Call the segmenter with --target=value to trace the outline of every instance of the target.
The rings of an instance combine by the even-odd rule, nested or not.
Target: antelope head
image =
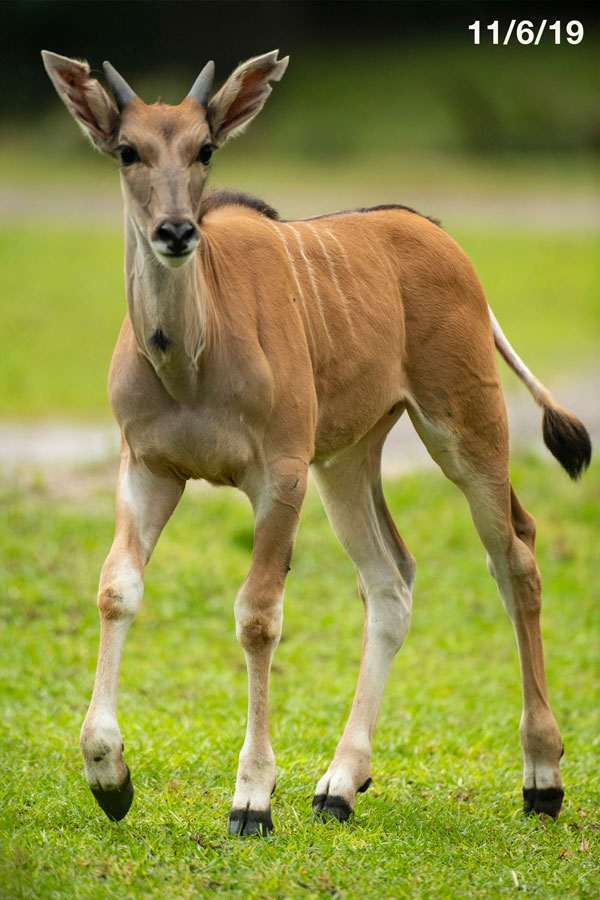
[[[201,199],[210,169],[212,154],[230,138],[239,134],[260,111],[271,91],[269,81],[279,81],[287,68],[288,57],[278,61],[276,51],[248,60],[236,69],[217,93],[210,98],[215,64],[208,61],[181,104],[174,106],[161,103],[145,104],[110,63],[104,62],[104,72],[114,98],[114,104],[99,82],[91,76],[88,63],[42,51],[45,68],[64,104],[97,149],[118,160],[125,206],[135,228],[160,263],[171,268],[182,266],[192,258],[200,240],[199,221]]]

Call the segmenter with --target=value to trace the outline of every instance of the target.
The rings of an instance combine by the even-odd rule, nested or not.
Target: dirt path
[[[401,202],[441,218],[446,227],[456,227],[462,223],[484,227],[508,227],[531,228],[536,230],[587,231],[600,229],[600,207],[597,194],[577,192],[568,194],[534,190],[525,193],[518,191],[491,192],[483,190],[473,194],[449,189],[432,191],[426,188],[410,186]],[[122,198],[117,184],[110,181],[97,188],[86,185],[77,188],[44,186],[31,188],[22,185],[14,186],[0,182],[0,205],[7,221],[46,224],[88,222],[119,227],[122,219]],[[265,197],[285,215],[304,216],[318,212],[356,206],[356,186],[339,188],[303,190],[272,188],[265,192]],[[390,196],[396,196],[397,190],[390,190]]]

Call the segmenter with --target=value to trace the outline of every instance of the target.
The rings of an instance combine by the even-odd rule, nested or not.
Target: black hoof
[[[340,822],[344,822],[348,820],[352,812],[349,804],[342,796],[334,795],[319,794],[314,796],[312,806],[313,813],[312,814],[313,821],[318,820],[324,821],[329,818],[334,818]]]
[[[372,783],[372,779],[370,776],[364,783],[360,788],[359,786],[358,792],[362,793],[366,792],[371,785]]]
[[[99,805],[111,821],[120,821],[126,816],[132,804],[134,793],[134,789],[130,776],[129,769],[127,769],[127,779],[121,788],[113,790],[91,789]]]
[[[523,788],[523,810],[525,814],[535,813],[544,814],[557,818],[562,806],[564,791],[560,788],[548,788],[544,789],[532,788]]]
[[[273,824],[270,810],[264,811],[256,811],[249,809],[239,809],[231,811],[229,819],[229,834],[243,837],[255,834],[266,838],[273,830]]]

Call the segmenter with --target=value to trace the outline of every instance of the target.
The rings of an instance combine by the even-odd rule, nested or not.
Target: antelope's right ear
[[[119,127],[119,113],[98,81],[90,77],[90,68],[87,62],[74,60],[46,51],[42,51],[43,62],[47,72],[56,89],[59,96],[80,127],[98,149],[111,155],[114,151]]]

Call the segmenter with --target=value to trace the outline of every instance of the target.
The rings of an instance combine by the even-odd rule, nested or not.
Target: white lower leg
[[[511,488],[509,502],[504,505],[490,503],[490,494],[475,490],[469,499],[474,520],[482,540],[488,551],[488,569],[496,581],[504,607],[511,619],[516,636],[519,655],[523,698],[523,711],[520,726],[520,734],[523,756],[524,809],[556,815],[560,809],[563,793],[559,765],[562,752],[562,740],[548,700],[540,620],[541,606],[541,581],[535,557],[535,521],[521,506]],[[498,513],[503,513],[506,518],[502,521]]]
[[[138,567],[130,559],[121,559],[116,563],[109,557],[103,570],[98,601],[101,619],[100,647],[92,700],[81,731],[80,744],[83,755],[87,782],[94,791],[110,791],[119,789],[128,778],[128,770],[123,760],[121,736],[117,721],[117,695],[123,649],[130,625],[139,607],[143,591],[142,579]]]
[[[299,456],[280,457],[269,468],[268,479],[257,478],[258,491],[250,491],[255,517],[255,527],[252,563],[249,573],[237,596],[235,605],[236,635],[245,653],[248,675],[248,717],[245,741],[241,751],[229,827],[230,835],[267,834],[272,828],[270,801],[276,778],[275,763],[269,735],[268,706],[269,680],[272,657],[281,636],[284,584],[289,568],[307,480],[307,464],[299,464]]]
[[[275,759],[270,740],[268,720],[268,683],[273,647],[271,652],[258,657],[250,653],[246,652],[249,697],[247,726],[245,740],[239,756],[239,763],[232,807],[235,811],[248,809],[267,812],[270,808],[270,800],[276,778]]]
[[[346,819],[353,808],[357,791],[369,784],[371,768],[371,745],[376,722],[392,663],[408,632],[411,608],[411,588],[415,567],[414,560],[399,537],[385,503],[380,478],[380,453],[384,433],[374,432],[364,443],[348,450],[326,466],[315,466],[315,476],[328,517],[340,542],[356,566],[359,574],[359,587],[365,607],[365,626],[360,673],[350,716],[331,765],[317,784],[313,805],[316,811],[325,810],[341,820]]]
[[[562,741],[548,699],[540,621],[541,601],[541,585],[536,563],[532,553],[521,541],[516,540],[511,555],[511,561],[509,567],[498,560],[493,566],[503,603],[511,619],[516,636],[520,663],[523,698],[523,710],[520,726],[520,732],[524,761],[523,785],[525,789],[536,788],[543,789],[562,787],[559,769]]]
[[[230,816],[229,830],[231,834],[268,834],[273,828],[271,816],[271,798],[276,778],[275,759],[270,740],[268,710],[269,678],[272,658],[280,637],[282,620],[282,597],[272,601],[264,599],[257,601],[249,580],[240,591],[235,605],[236,623],[236,635],[245,652],[248,677],[248,715],[245,739],[240,753],[235,789]]]
[[[333,797],[343,799],[349,808],[353,810],[356,793],[369,782],[371,773],[371,752],[373,735],[384,692],[394,658],[406,638],[410,624],[411,594],[409,588],[397,576],[387,588],[366,589],[364,596],[366,610],[365,629],[360,672],[351,712],[333,760],[324,776],[320,779],[315,792],[315,804],[319,806],[320,798]]]

